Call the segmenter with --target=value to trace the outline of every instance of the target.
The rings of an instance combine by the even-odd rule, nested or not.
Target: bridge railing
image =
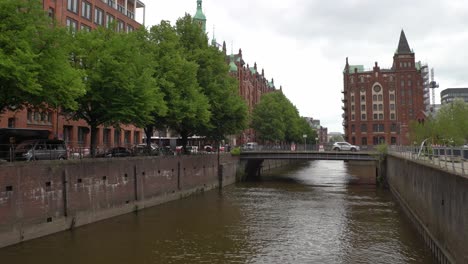
[[[406,158],[406,159],[415,160],[437,166],[446,170],[460,174],[468,177],[468,147],[444,147],[412,146],[389,146],[389,152],[395,155]]]

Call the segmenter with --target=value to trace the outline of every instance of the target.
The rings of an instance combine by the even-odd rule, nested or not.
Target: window
[[[103,10],[98,8],[95,9],[94,22],[95,24],[102,25],[104,24],[103,15]]]
[[[133,32],[134,31],[134,27],[129,25],[127,25],[127,32]]]
[[[78,0],[67,0],[67,9],[72,12],[77,13],[78,13]]]
[[[395,99],[395,95],[394,94],[390,94],[390,101],[394,101]]]
[[[391,143],[392,145],[396,145],[396,137],[391,137]]]
[[[410,80],[408,80],[408,86],[412,86],[412,81]]]
[[[405,81],[403,80],[401,80],[401,87],[404,87],[405,85]]]
[[[138,144],[140,143],[139,138],[140,140],[140,133],[139,131],[135,131],[134,134],[134,144]]]
[[[353,120],[355,120],[355,115],[353,113],[351,116],[351,120],[355,121]]]
[[[365,101],[365,95],[361,95],[361,101]]]
[[[120,32],[124,32],[125,27],[125,23],[121,20],[117,20],[117,31]]]
[[[366,137],[362,137],[361,142],[362,145],[365,146],[367,145],[367,138]]]
[[[362,132],[367,132],[367,124],[361,124],[361,129],[360,127],[361,131]]]
[[[8,118],[8,128],[14,128],[15,126],[15,118]]]
[[[366,111],[366,105],[362,104],[361,106],[361,110],[362,112]]]
[[[373,97],[373,101],[377,101],[377,95],[374,94]]]
[[[125,131],[124,134],[124,143],[125,145],[129,145],[130,144],[131,132],[132,131]]]
[[[383,120],[384,118],[383,114],[379,114],[379,120]]]
[[[67,18],[66,21],[66,25],[72,32],[76,32],[77,28],[78,30],[78,25],[77,21],[74,20],[70,18]]]
[[[351,102],[354,102],[354,95],[352,95],[351,98]]]
[[[53,18],[51,19],[55,18],[55,12],[54,8],[51,8],[51,6],[48,10],[48,14],[49,18]]]
[[[373,124],[373,132],[384,132],[384,124]]]
[[[86,143],[86,136],[89,130],[87,127],[78,127],[78,143],[81,145],[85,145]]]
[[[373,110],[376,111],[377,111],[377,104],[373,104]]]
[[[83,24],[81,24],[80,29],[83,31],[90,32],[91,31],[91,27],[87,25]]]
[[[351,105],[351,111],[355,111],[355,109],[354,105]]]
[[[374,120],[378,120],[378,115],[377,114],[373,114],[373,118]]]
[[[85,1],[83,1],[82,4],[81,14],[82,16],[83,17],[89,20],[91,20],[91,4]]]
[[[114,21],[115,20],[114,16],[110,15],[112,14],[107,14],[106,17],[106,27],[109,28]]]
[[[380,93],[378,96],[378,101],[383,101],[383,97]]]
[[[395,110],[395,104],[390,104],[390,110]]]
[[[107,146],[111,145],[110,144],[110,136],[111,130],[109,129],[104,129],[103,134],[103,144]]]
[[[119,146],[121,142],[120,136],[121,138],[121,134],[120,130],[116,129],[114,131],[114,146]]]
[[[28,109],[27,114],[27,123],[31,123],[33,120],[33,114],[32,110]]]
[[[383,111],[383,104],[379,104],[378,107],[379,111]]]
[[[360,76],[360,82],[364,82],[364,77],[362,76]]]
[[[393,124],[392,122],[390,130],[392,132],[396,132],[397,130],[397,126],[394,122]]]
[[[355,131],[355,126],[353,123],[351,126],[351,132],[354,133]]]
[[[361,114],[361,118],[362,120],[366,120],[366,114]]]
[[[393,113],[390,114],[390,119],[393,120],[395,120],[395,114]]]

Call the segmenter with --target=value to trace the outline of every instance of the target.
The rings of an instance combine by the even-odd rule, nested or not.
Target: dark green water
[[[130,214],[54,235],[27,242],[0,250],[0,263],[32,263],[36,264],[91,263],[113,264],[120,263],[434,263],[418,234],[388,191],[378,190],[374,187],[354,184],[357,179],[368,174],[373,176],[374,168],[362,166],[355,167],[341,161],[314,161],[273,175],[266,175],[261,182],[235,184],[226,188],[221,192],[212,191],[182,200],[172,202],[134,214]]]

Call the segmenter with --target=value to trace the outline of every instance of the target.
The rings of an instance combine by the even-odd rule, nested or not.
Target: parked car
[[[204,147],[204,151],[209,152],[213,152],[215,149],[210,145],[205,145]]]
[[[15,151],[15,160],[24,160],[28,161],[35,160],[55,160],[53,159],[63,160],[68,158],[66,145],[64,141],[60,140],[55,140],[42,139],[38,140],[27,140],[22,142],[16,146]]]
[[[335,142],[332,147],[332,150],[337,151],[359,151],[360,149],[360,147],[355,145],[353,145],[347,142]]]
[[[124,147],[115,147],[110,149],[104,153],[96,155],[96,157],[126,157],[131,156],[133,155],[131,151],[128,149]]]
[[[149,148],[148,147],[146,144],[139,144],[134,147],[133,152],[134,155],[142,156],[147,155],[158,155],[159,153],[159,149],[157,145],[155,144],[151,144]]]
[[[256,150],[258,147],[258,143],[256,142],[249,142],[245,144],[243,148],[245,150]]]

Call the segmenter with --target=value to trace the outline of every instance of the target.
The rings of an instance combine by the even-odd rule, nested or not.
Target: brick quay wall
[[[468,178],[461,175],[454,174],[443,169],[429,164],[405,159],[397,156],[388,155],[384,172],[391,190],[415,225],[439,263],[468,263]]]
[[[47,161],[8,163],[0,164],[0,247],[6,246],[91,223],[185,197],[190,195],[219,187],[220,181],[223,186],[235,183],[239,168],[239,158],[224,153],[220,158],[222,181],[219,176],[217,155],[205,155],[154,157],[139,157],[112,159],[89,159],[64,161]]]

